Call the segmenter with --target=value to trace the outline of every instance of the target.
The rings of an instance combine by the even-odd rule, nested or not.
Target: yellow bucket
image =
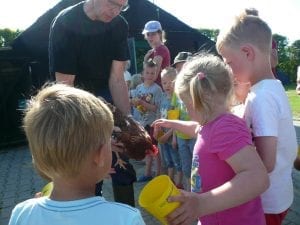
[[[53,189],[53,182],[50,182],[44,186],[41,191],[43,197],[44,196],[50,196]]]
[[[174,120],[179,119],[179,110],[178,109],[174,109],[172,110],[168,110],[167,113],[167,119]]]
[[[171,180],[167,175],[162,175],[157,177],[152,180],[144,187],[139,196],[139,205],[147,210],[151,214],[159,220],[162,224],[167,225],[166,216],[176,209],[180,204],[179,202],[175,202],[169,203],[168,200],[169,197],[172,196],[180,195],[180,192]]]

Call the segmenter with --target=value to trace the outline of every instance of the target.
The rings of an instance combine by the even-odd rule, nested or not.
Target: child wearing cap
[[[192,57],[192,53],[188,52],[179,52],[176,57],[175,56],[174,62],[172,66],[174,66],[177,71],[178,74],[181,70],[183,66],[188,59],[188,58]]]
[[[9,225],[50,224],[70,224],[74,225],[85,224],[99,224],[99,220],[104,224],[130,225],[134,224],[145,225],[140,213],[137,209],[124,204],[108,202],[102,197],[95,195],[95,184],[103,179],[110,171],[112,159],[111,144],[111,136],[113,128],[113,116],[108,107],[99,99],[88,92],[61,84],[56,84],[42,89],[31,102],[24,117],[24,127],[35,167],[40,173],[53,180],[53,190],[50,196],[30,199],[20,203],[13,209],[10,220]]]
[[[158,68],[157,73],[158,74],[160,74],[163,69],[169,66],[170,66],[170,54],[169,50],[164,44],[165,41],[164,34],[162,27],[159,21],[150,21],[146,23],[142,33],[147,41],[151,48],[144,57],[144,62],[146,62],[151,58],[156,63]],[[161,86],[161,80],[160,76],[158,76],[156,82],[158,84]]]

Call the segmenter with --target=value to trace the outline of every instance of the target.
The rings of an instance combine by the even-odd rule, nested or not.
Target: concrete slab
[[[32,166],[30,153],[27,146],[23,146],[2,150],[0,152],[0,225],[7,225],[8,223],[11,211],[16,204],[26,199],[30,198],[46,184],[34,170]],[[284,225],[300,225],[300,171],[293,170],[293,177],[295,197],[293,204],[283,224]],[[103,189],[105,198],[109,200],[113,200],[113,194],[110,180],[105,180]],[[142,209],[140,210],[147,225],[157,225],[160,223]],[[136,206],[139,208],[137,201],[139,193],[146,183],[135,183],[134,187],[135,191]],[[132,161],[138,175],[143,174],[144,163]],[[298,143],[300,143],[300,121],[295,121],[295,127],[298,139]]]

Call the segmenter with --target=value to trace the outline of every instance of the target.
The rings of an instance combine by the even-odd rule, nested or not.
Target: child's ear
[[[253,46],[249,45],[250,44],[246,44],[241,46],[241,50],[244,55],[248,60],[253,61],[255,58],[255,52]]]
[[[94,160],[95,164],[99,167],[103,167],[104,165],[104,160],[103,151],[104,153],[103,149],[104,145],[101,146],[95,151],[94,156]]]

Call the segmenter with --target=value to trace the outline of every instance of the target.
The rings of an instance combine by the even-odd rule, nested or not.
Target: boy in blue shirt
[[[145,128],[148,132],[152,139],[154,143],[156,142],[153,136],[153,129],[150,125],[158,118],[159,106],[162,95],[162,91],[161,87],[155,83],[158,75],[158,71],[157,64],[151,59],[144,63],[143,68],[143,83],[137,86],[134,93],[132,101],[133,106],[138,110],[138,114],[139,121]],[[144,175],[139,178],[138,181],[143,182],[148,181],[152,179],[152,172],[151,170],[152,166],[153,156],[149,155],[146,158],[146,166]],[[155,157],[157,161],[157,170],[156,172],[158,176],[161,172],[160,163],[160,158],[158,153]]]
[[[35,167],[38,171],[53,182],[53,189],[50,196],[30,199],[18,204],[12,212],[9,225],[50,224],[58,225],[67,223],[74,225],[87,224],[94,225],[101,223],[106,224],[143,225],[145,224],[138,210],[126,205],[118,203],[107,202],[103,197],[95,196],[95,184],[103,179],[110,171],[112,158],[111,145],[111,136],[113,128],[113,116],[108,107],[99,99],[88,92],[61,84],[45,87],[32,101],[24,118],[24,127]]]

